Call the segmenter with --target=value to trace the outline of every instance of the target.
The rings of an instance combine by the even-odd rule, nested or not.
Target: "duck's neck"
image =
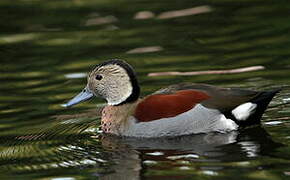
[[[107,106],[103,109],[102,114],[101,125],[103,132],[112,134],[121,135],[124,130],[126,130],[128,119],[134,112],[137,105],[137,100],[131,103],[128,103],[116,106],[109,105]]]

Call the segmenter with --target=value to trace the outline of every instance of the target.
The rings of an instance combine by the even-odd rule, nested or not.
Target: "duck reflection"
[[[170,138],[154,138],[150,139],[130,138],[124,138],[106,135],[94,136],[97,134],[87,133],[75,134],[76,133],[51,135],[43,133],[40,137],[36,135],[32,138],[25,136],[20,136],[23,138],[9,136],[5,137],[1,137],[2,147],[0,153],[0,171],[29,173],[37,171],[39,173],[46,173],[51,170],[65,172],[72,169],[80,169],[87,172],[88,177],[96,176],[101,179],[140,179],[148,169],[152,170],[162,168],[167,170],[178,167],[179,168],[201,169],[220,168],[220,163],[248,161],[259,156],[264,155],[270,156],[274,154],[275,150],[282,145],[273,141],[270,135],[260,126],[224,134],[219,133],[203,134]],[[79,132],[80,124],[70,127]],[[65,124],[66,132],[68,124]]]
[[[169,138],[137,139],[139,138],[121,138],[119,137],[106,135],[101,137],[102,146],[106,149],[112,152],[112,157],[116,163],[113,167],[115,173],[106,175],[101,178],[108,179],[137,179],[142,176],[147,166],[154,165],[158,170],[158,163],[168,162],[172,166],[180,166],[180,168],[185,168],[188,166],[195,166],[195,162],[202,163],[210,163],[239,162],[251,160],[253,158],[264,155],[270,156],[277,148],[282,146],[282,144],[274,142],[271,137],[262,127],[259,126],[224,134],[218,133],[204,134],[200,134],[188,136]],[[218,166],[209,168],[217,169],[222,168]],[[204,166],[203,169],[207,169]]]

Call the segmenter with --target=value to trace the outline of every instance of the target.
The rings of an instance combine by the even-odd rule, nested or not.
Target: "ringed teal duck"
[[[106,99],[108,105],[102,110],[101,128],[104,133],[113,134],[121,136],[140,137],[153,137],[176,136],[200,133],[219,132],[227,132],[236,130],[240,127],[248,126],[259,123],[263,113],[274,96],[279,90],[267,91],[257,91],[232,88],[221,88],[205,84],[201,84],[185,83],[173,85],[160,90],[144,98],[140,98],[140,88],[133,68],[126,62],[119,60],[110,60],[96,66],[88,75],[86,87],[76,96],[64,105],[68,107],[89,99],[96,96]]]

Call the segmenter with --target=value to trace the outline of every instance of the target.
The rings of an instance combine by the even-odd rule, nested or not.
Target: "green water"
[[[241,0],[234,1],[226,0],[207,1],[117,0],[52,0],[48,1],[34,0],[0,0],[0,146],[0,179],[7,179],[115,179],[268,179],[290,179],[290,105],[280,105],[289,102],[290,90],[290,15],[290,1],[282,0],[275,1]],[[185,137],[149,140],[123,139],[101,136],[97,129],[100,123],[98,108],[105,102],[99,98],[66,110],[60,106],[83,88],[86,82],[84,75],[96,64],[112,58],[124,59],[134,66],[138,74],[143,96],[153,92],[161,87],[180,82],[208,83],[228,87],[241,87],[253,89],[271,89],[283,86],[283,91],[275,97],[263,118],[260,126],[226,134],[204,134]],[[151,77],[146,75],[153,72],[218,70],[244,67],[257,65],[265,66],[264,70],[235,74],[187,76],[163,76]],[[196,7],[195,14],[164,19],[160,18],[163,12],[186,9]],[[135,19],[136,12],[149,11],[154,13],[149,19]],[[132,53],[132,48],[157,47],[154,52]]]

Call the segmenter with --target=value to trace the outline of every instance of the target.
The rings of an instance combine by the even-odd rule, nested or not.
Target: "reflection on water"
[[[164,12],[157,16],[158,19],[167,19],[180,17],[185,16],[195,15],[205,13],[211,12],[211,9],[213,9],[209,6],[197,6],[199,7],[195,7],[188,9],[176,10],[174,11]]]
[[[202,134],[171,138],[140,139],[136,138],[123,138],[104,135],[100,137],[95,137],[94,134],[83,130],[83,133],[79,132],[73,132],[73,129],[79,129],[83,128],[76,124],[73,126],[67,126],[62,128],[70,128],[71,134],[64,130],[54,135],[46,133],[53,131],[43,132],[41,134],[10,137],[4,137],[6,142],[2,142],[2,149],[0,154],[2,171],[8,171],[12,173],[25,173],[32,172],[41,174],[49,170],[61,171],[63,169],[88,169],[89,176],[98,176],[102,179],[138,179],[143,173],[142,168],[147,168],[152,166],[152,170],[157,170],[164,165],[173,163],[172,168],[176,168],[182,170],[191,170],[195,173],[209,173],[218,174],[220,170],[227,166],[224,162],[236,162],[242,166],[256,166],[249,161],[254,157],[265,156],[269,156],[272,151],[284,145],[273,141],[268,133],[262,127],[255,127],[244,130],[240,132],[233,132],[225,134],[218,133]],[[83,129],[89,129],[88,127]]]
[[[270,0],[266,2],[240,0],[231,2],[225,0],[215,1],[132,1],[124,0],[112,1],[102,0],[94,1],[76,0],[70,1],[0,0],[1,23],[0,39],[0,179],[26,178],[47,179],[59,178],[76,179],[96,178],[105,179],[176,179],[211,178],[222,179],[234,177],[244,179],[278,179],[287,178],[290,174],[290,142],[289,73],[290,65],[289,41],[289,12],[290,2]],[[136,68],[142,89],[142,96],[151,93],[162,87],[175,83],[184,82],[208,83],[228,87],[242,87],[254,89],[271,89],[283,87],[283,91],[274,99],[263,118],[262,127],[253,127],[242,131],[225,134],[211,134],[162,139],[129,139],[101,136],[98,130],[100,113],[105,101],[98,99],[67,110],[60,106],[83,88],[86,74],[94,65],[111,58],[125,59]],[[263,67],[264,70],[233,74],[207,74],[192,76],[146,76],[151,72],[203,72],[215,70],[235,69],[251,66]]]

